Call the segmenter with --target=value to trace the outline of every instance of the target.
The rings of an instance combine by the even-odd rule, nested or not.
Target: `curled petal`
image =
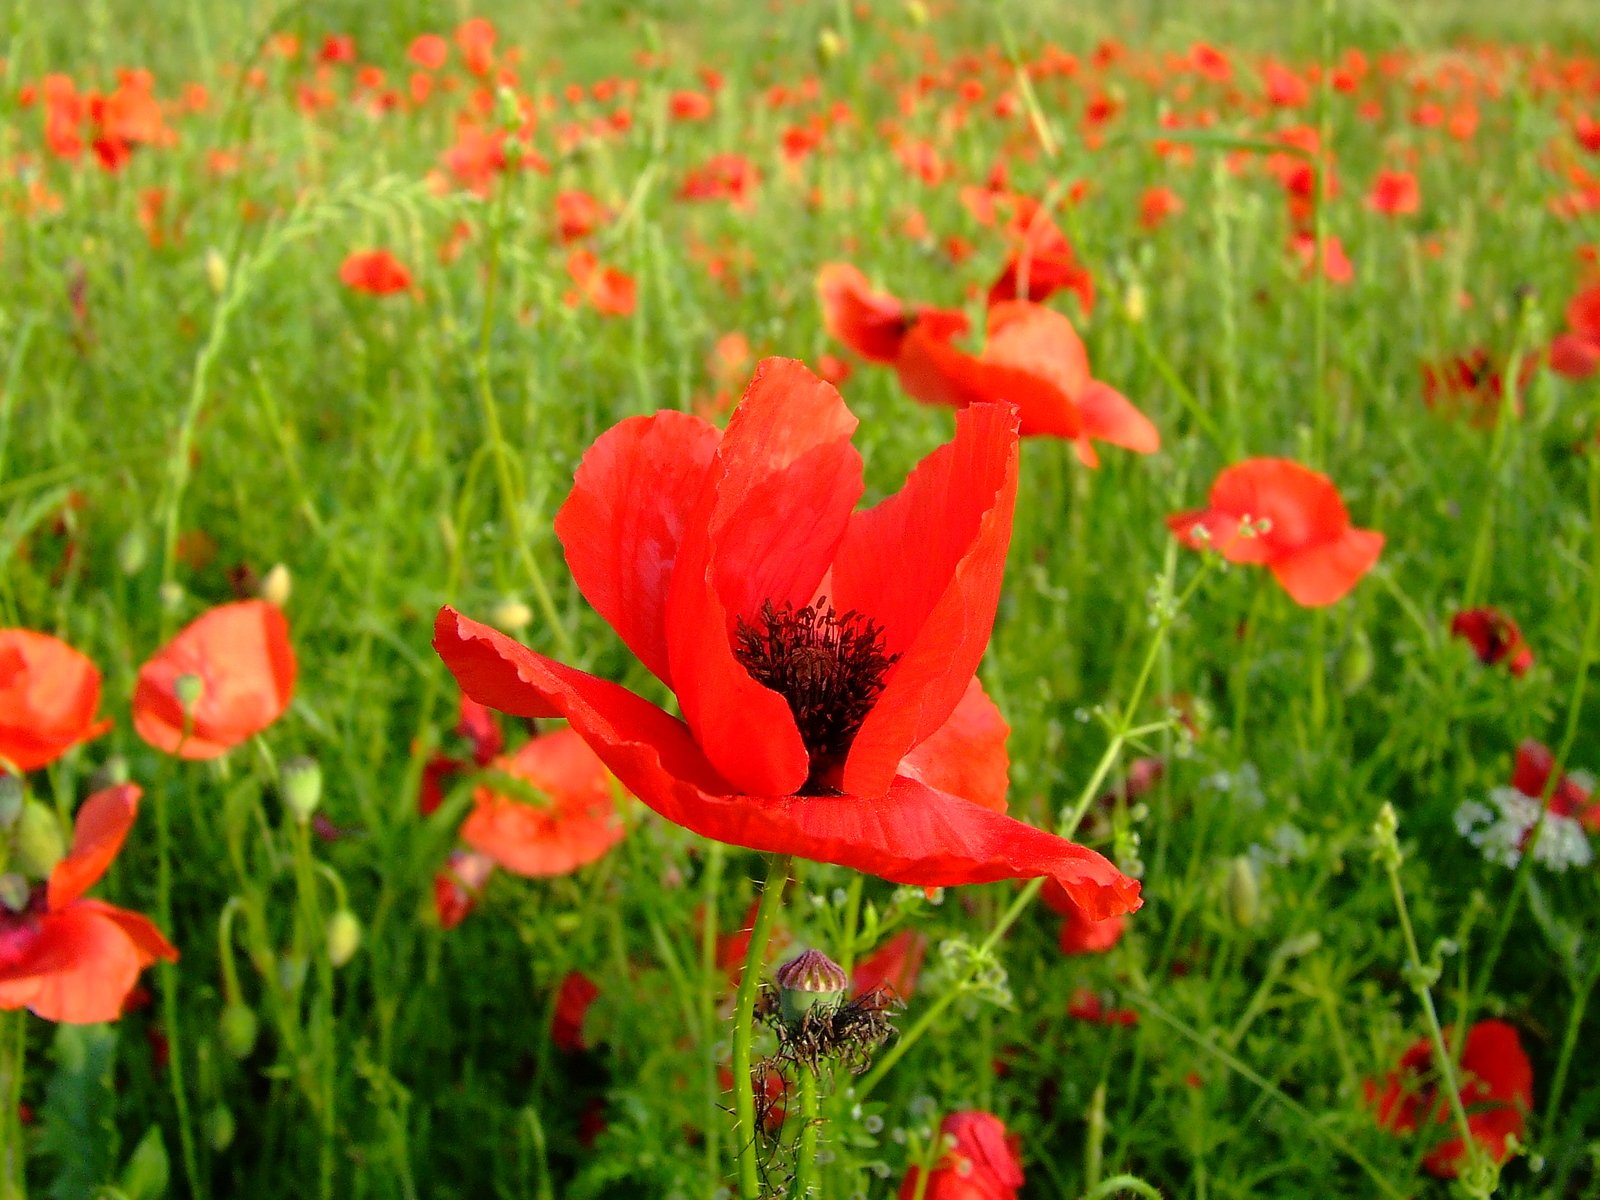
[[[1005,812],[1007,803],[1009,757],[1005,745],[1011,729],[975,676],[948,719],[900,762],[898,773],[996,812]]]
[[[830,335],[870,361],[890,364],[896,360],[908,323],[904,305],[892,295],[874,291],[863,273],[851,264],[830,262],[819,269],[816,284],[825,329]]]
[[[49,877],[48,904],[51,910],[59,910],[76,900],[100,879],[119,852],[136,816],[141,789],[134,784],[122,784],[98,792],[85,800],[76,817],[71,851],[56,866]]]
[[[1270,564],[1270,570],[1296,603],[1310,607],[1330,605],[1344,597],[1377,561],[1384,544],[1384,535],[1378,532],[1351,528],[1335,540],[1313,545]]]

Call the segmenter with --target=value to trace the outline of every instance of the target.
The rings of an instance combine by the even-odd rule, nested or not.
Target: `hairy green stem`
[[[798,1071],[798,1086],[800,1106],[801,1131],[795,1159],[795,1180],[793,1195],[801,1199],[820,1193],[817,1186],[817,1165],[818,1142],[821,1123],[818,1099],[818,1082],[815,1071],[803,1064]]]
[[[754,1003],[771,930],[781,905],[792,859],[789,854],[772,857],[752,930],[735,1002],[732,1065],[740,1200],[760,1200],[761,1192],[757,1154],[758,1130],[756,1126],[754,1089],[756,1084],[751,1071]]]

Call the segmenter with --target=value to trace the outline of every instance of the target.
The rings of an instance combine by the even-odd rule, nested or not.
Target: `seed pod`
[[[308,822],[319,806],[322,792],[322,777],[320,766],[316,760],[306,756],[299,756],[284,762],[280,772],[281,799],[287,810],[302,824]]]
[[[1255,865],[1249,857],[1240,855],[1234,858],[1230,864],[1227,885],[1227,903],[1228,913],[1234,924],[1241,929],[1248,929],[1254,926],[1259,917],[1260,909],[1260,889]]]
[[[1375,656],[1371,642],[1364,630],[1357,629],[1345,651],[1340,661],[1340,680],[1343,693],[1348,696],[1353,695],[1362,689],[1370,680],[1374,670]]]
[[[775,976],[780,990],[780,1004],[783,1019],[791,1025],[799,1024],[808,1012],[819,1003],[836,999],[849,987],[849,979],[841,967],[820,951],[810,948],[778,968]]]
[[[227,1053],[237,1060],[243,1060],[253,1052],[259,1029],[257,1016],[249,1006],[236,999],[224,1008],[219,1023],[219,1037]]]
[[[12,833],[13,847],[12,865],[26,877],[37,880],[46,879],[65,855],[66,842],[59,819],[51,808],[36,800],[29,799],[25,802]]]
[[[341,968],[352,959],[360,947],[363,933],[361,923],[354,913],[347,909],[339,909],[329,917],[326,927],[326,950],[330,963],[336,968]]]

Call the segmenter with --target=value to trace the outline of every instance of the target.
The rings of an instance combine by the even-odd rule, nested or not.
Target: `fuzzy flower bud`
[[[25,802],[12,834],[13,842],[13,865],[27,877],[40,880],[47,878],[66,853],[66,842],[60,822],[53,810],[41,802],[29,799]]]
[[[303,824],[309,821],[319,806],[322,792],[322,777],[320,766],[315,759],[304,756],[289,759],[283,764],[280,774],[282,802],[295,819]]]
[[[339,909],[329,917],[326,927],[326,951],[332,967],[341,968],[352,959],[360,947],[363,931],[359,919],[349,909]]]
[[[779,967],[775,977],[780,989],[780,1005],[784,1020],[792,1025],[801,1022],[808,1012],[819,1003],[834,1000],[843,995],[849,985],[849,979],[841,967],[820,951],[810,948]]]
[[[254,1048],[259,1028],[258,1019],[252,1008],[240,1001],[233,1001],[224,1008],[219,1023],[220,1040],[227,1053],[237,1060],[242,1060],[250,1056]]]
[[[1249,857],[1240,855],[1234,858],[1230,864],[1227,882],[1227,905],[1228,913],[1234,924],[1241,929],[1250,929],[1260,917],[1260,889],[1255,865]]]

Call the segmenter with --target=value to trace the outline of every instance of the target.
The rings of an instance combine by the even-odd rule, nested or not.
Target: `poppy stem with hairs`
[[[761,1189],[758,1169],[757,1146],[759,1131],[756,1126],[751,1059],[754,1003],[771,930],[782,903],[782,896],[789,877],[792,855],[772,856],[754,922],[736,997],[732,1054],[732,1066],[735,1112],[735,1135],[741,1200],[759,1200]]]
[[[21,1099],[26,1053],[26,1010],[0,1012],[0,1200],[26,1200],[25,1175],[26,1154],[21,1125]]]
[[[819,1113],[818,1082],[816,1073],[810,1066],[802,1064],[797,1073],[802,1128],[795,1160],[795,1185],[793,1194],[801,1200],[809,1196],[823,1194],[817,1185],[818,1143],[822,1119]]]

